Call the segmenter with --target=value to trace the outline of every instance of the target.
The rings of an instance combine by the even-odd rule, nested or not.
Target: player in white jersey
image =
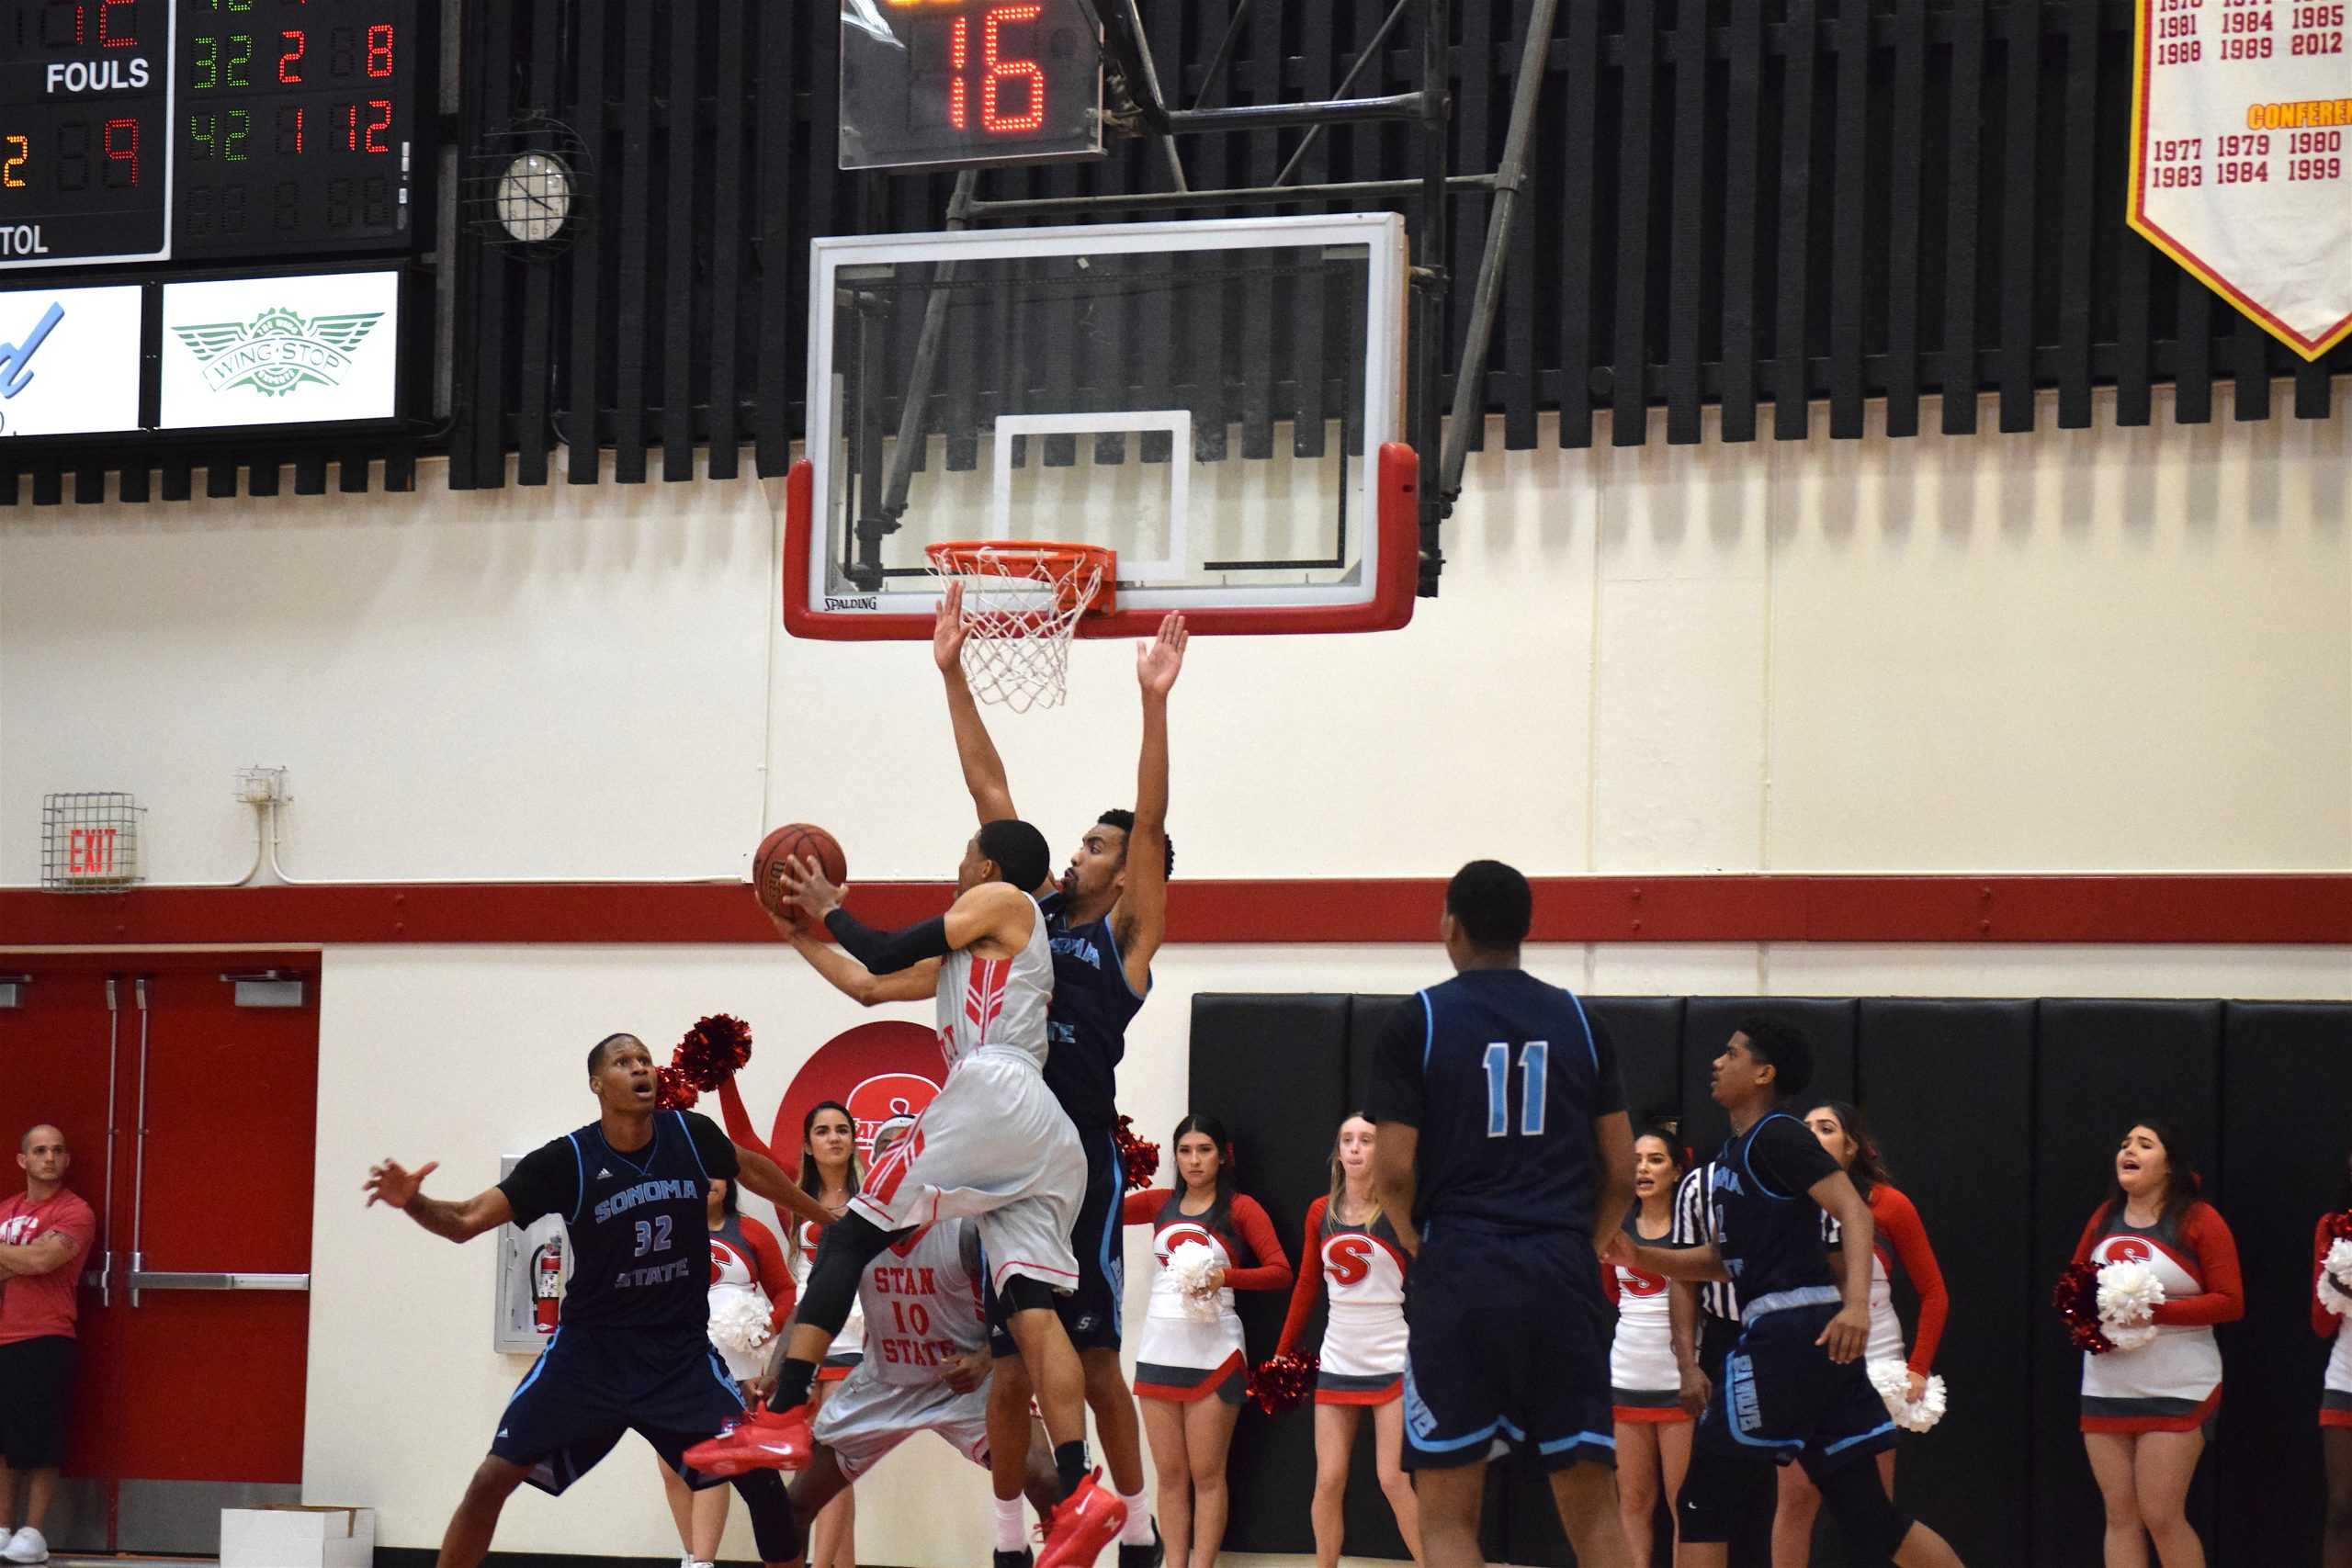
[[[871,1327],[865,1357],[826,1402],[812,1429],[818,1450],[790,1490],[798,1517],[808,1517],[850,1486],[909,1437],[930,1430],[977,1465],[990,1465],[985,1384],[993,1368],[981,1292],[981,1248],[978,1226],[968,1219],[952,1218],[902,1235],[871,1261],[858,1290],[862,1313]],[[1032,1420],[1028,1457],[1028,1495],[1042,1517],[1052,1512],[1057,1490],[1051,1452],[1041,1425]],[[877,1161],[904,1134],[888,1129],[876,1142]]]
[[[878,1162],[819,1254],[775,1371],[771,1416],[729,1434],[742,1462],[805,1466],[810,1440],[799,1409],[868,1265],[900,1233],[956,1216],[973,1219],[1052,1440],[1060,1492],[1038,1568],[1089,1562],[1124,1523],[1125,1507],[1087,1472],[1082,1369],[1053,1302],[1078,1279],[1069,1238],[1087,1172],[1075,1131],[1042,1079],[1053,971],[1045,918],[1028,891],[1045,881],[1051,855],[1036,829],[1014,818],[986,823],[967,843],[958,872],[958,898],[944,915],[896,932],[876,931],[855,919],[813,863],[786,863],[781,880],[797,908],[823,922],[846,953],[797,933],[794,945],[832,985],[862,1001],[910,1000],[934,993],[947,1080],[900,1145]]]

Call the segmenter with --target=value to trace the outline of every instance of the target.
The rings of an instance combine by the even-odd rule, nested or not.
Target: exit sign
[[[131,795],[114,792],[78,792],[43,796],[42,886],[55,891],[101,891],[127,887],[141,880],[139,818],[144,814]]]
[[[69,880],[99,880],[113,882],[121,879],[125,863],[122,829],[110,827],[70,828],[67,834],[65,874]]]

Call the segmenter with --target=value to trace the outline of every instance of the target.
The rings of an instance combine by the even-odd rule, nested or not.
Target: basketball
[[[846,861],[840,844],[828,830],[811,824],[791,823],[775,829],[763,840],[754,856],[753,888],[762,904],[778,918],[797,927],[804,923],[799,910],[788,902],[778,876],[779,868],[788,859],[803,858],[816,861],[827,880],[839,886],[846,881]]]

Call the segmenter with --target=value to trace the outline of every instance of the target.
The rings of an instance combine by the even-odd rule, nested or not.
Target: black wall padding
[[[1679,1121],[1683,1104],[1682,1061],[1686,1004],[1681,998],[1581,998],[1589,1016],[1605,1025],[1619,1054],[1620,1071],[1633,1123],[1637,1132],[1645,1121]]]
[[[2018,1352],[2019,1326],[2030,1315],[2035,1288],[2028,1235],[2020,1221],[2030,1212],[2032,1172],[2021,1155],[2032,1145],[2034,1002],[2007,1000],[1870,999],[1859,1003],[1858,1100],[1899,1188],[1918,1209],[1951,1295],[1951,1313],[1934,1369],[1948,1381],[1950,1411],[1934,1434],[1904,1439],[1897,1455],[1897,1501],[1947,1536],[1968,1563],[2022,1563],[2028,1556],[2026,1517],[2022,1508],[1984,1506],[1987,1496],[2023,1498],[2030,1486],[2030,1457],[2017,1437],[2032,1427],[2029,1362]],[[1897,1275],[1896,1299],[1909,1344],[1917,1326],[1917,1297]],[[1819,1533],[1815,1558],[1825,1565],[1850,1561],[1824,1548],[1838,1535],[1833,1527]]]
[[[1368,1102],[1374,1046],[1390,1021],[1408,1009],[1417,1013],[1421,1006],[1416,994],[1398,995],[1362,995],[1354,998],[1349,1031],[1346,1108],[1351,1111],[1364,1110]],[[1432,976],[1432,985],[1441,977]]]
[[[1712,1158],[1727,1134],[1727,1122],[1710,1093],[1711,1065],[1744,1017],[1756,1016],[1775,1020],[1804,1031],[1816,1054],[1811,1094],[1826,1098],[1852,1098],[1858,1005],[1850,999],[1772,998],[1691,998],[1686,1003],[1681,1075],[1685,1140],[1700,1158]]]
[[[2352,1154],[2352,1014],[2340,1005],[2230,1003],[2223,1010],[2222,1186],[2233,1199],[2223,1213],[2238,1243],[2247,1297],[2248,1319],[2233,1336],[2241,1353],[2229,1359],[2217,1457],[2221,1516],[2233,1522],[2228,1567],[2318,1562],[2322,1475],[2314,1423],[2329,1345],[2310,1333],[2312,1234],[2319,1216],[2346,1202],[2346,1156]]]
[[[1202,994],[1193,999],[1190,1063],[1193,1111],[1223,1120],[1236,1143],[1238,1188],[1263,1205],[1293,1266],[1306,1209],[1328,1189],[1328,1156],[1344,1106],[1352,998],[1344,995],[1268,996]],[[1308,1507],[1314,1471],[1312,1416],[1305,1409],[1270,1419],[1251,1404],[1243,1413],[1229,1458],[1231,1509],[1224,1546],[1230,1551],[1307,1553],[1314,1550]],[[1252,1365],[1272,1354],[1288,1301],[1288,1292],[1240,1292],[1237,1297]],[[1143,1135],[1163,1142],[1161,1186],[1175,1179],[1170,1128],[1150,1128]]]
[[[2048,1304],[2047,1292],[2068,1259],[2084,1226],[2111,1185],[2117,1145],[2136,1118],[2154,1117],[2175,1122],[2207,1178],[2205,1196],[2222,1204],[2211,1158],[2218,1136],[2222,1006],[2219,1002],[2054,999],[2041,1003],[2035,1080],[2038,1111],[2030,1159],[2034,1179],[2032,1263],[2037,1299],[2031,1319],[2035,1404],[2033,1523],[2036,1564],[2095,1563],[2100,1560],[2102,1508],[2079,1432],[2080,1359]],[[2251,1563],[2230,1564],[2229,1546],[2212,1531],[2211,1463],[2207,1463],[2190,1496],[2190,1516],[2207,1542],[2214,1568],[2255,1568]],[[2223,1330],[2224,1355],[2231,1354],[2233,1335]]]

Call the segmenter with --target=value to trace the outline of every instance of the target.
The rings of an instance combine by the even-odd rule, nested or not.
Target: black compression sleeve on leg
[[[1056,1308],[1056,1296],[1051,1287],[1032,1276],[1017,1275],[1006,1280],[999,1292],[1010,1313],[1035,1310],[1051,1312]]]
[[[745,1503],[763,1564],[790,1563],[803,1555],[804,1539],[786,1490],[777,1471],[757,1468],[735,1478],[733,1483]]]
[[[1886,1495],[1876,1465],[1867,1457],[1845,1464],[1832,1473],[1811,1477],[1844,1536],[1849,1560],[1869,1562],[1890,1560],[1914,1525],[1912,1518],[1899,1511]]]
[[[946,936],[944,914],[896,931],[880,931],[865,925],[843,908],[836,908],[825,917],[825,926],[842,947],[875,975],[902,971],[928,958],[947,956],[953,950]]]
[[[812,1325],[837,1336],[846,1321],[866,1266],[890,1243],[892,1236],[853,1210],[825,1230],[793,1321]]]
[[[1729,1543],[1745,1520],[1768,1508],[1777,1469],[1771,1461],[1723,1453],[1695,1440],[1688,1470],[1674,1508],[1680,1540],[1688,1543]]]

